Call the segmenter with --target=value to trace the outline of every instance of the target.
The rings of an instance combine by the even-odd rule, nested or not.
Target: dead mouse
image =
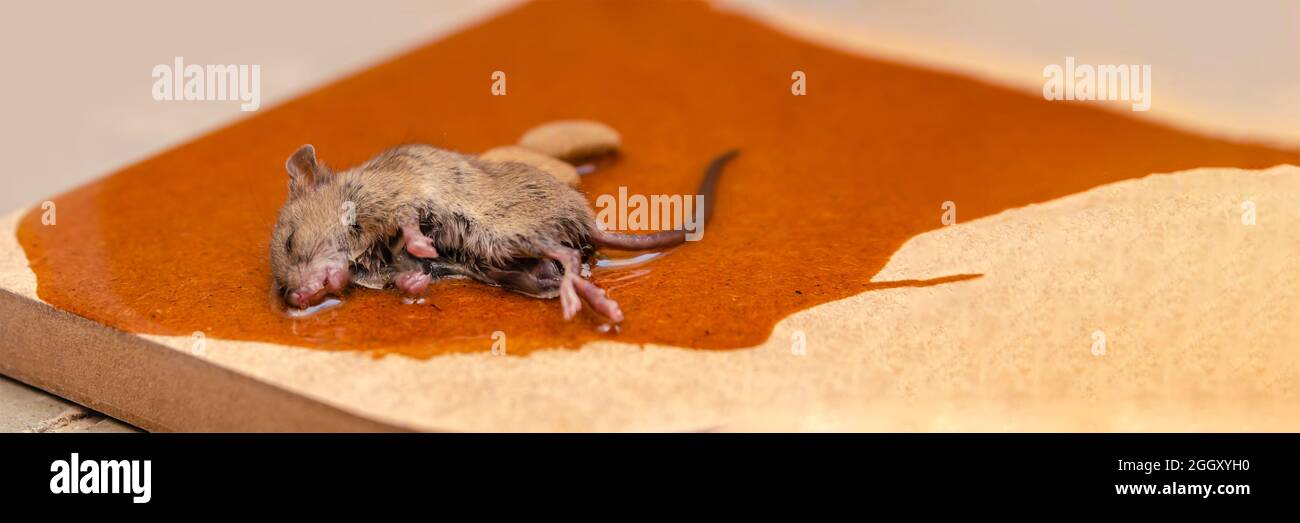
[[[271,240],[271,266],[275,282],[286,302],[296,307],[309,307],[330,294],[341,294],[349,281],[368,286],[391,283],[411,295],[421,295],[438,272],[467,276],[541,298],[560,297],[564,319],[571,319],[586,301],[594,310],[617,323],[624,317],[616,302],[601,289],[580,275],[580,264],[601,246],[625,250],[645,250],[684,243],[687,231],[673,230],[649,234],[626,234],[600,230],[587,200],[581,193],[537,168],[514,162],[485,162],[470,156],[425,145],[405,145],[386,150],[360,166],[337,173],[318,162],[313,146],[304,145],[288,159],[290,196],[279,214]],[[711,212],[713,188],[723,165],[736,154],[734,150],[716,159],[709,167],[699,193],[705,195],[705,216]]]

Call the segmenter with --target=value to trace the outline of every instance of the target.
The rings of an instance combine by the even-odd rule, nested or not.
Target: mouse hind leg
[[[559,294],[561,275],[551,259],[529,259],[526,263],[508,268],[493,268],[484,272],[484,281],[507,290],[535,298],[544,299],[557,298]]]
[[[581,302],[575,286],[574,280],[578,278],[578,272],[581,261],[580,253],[573,249],[565,247],[554,247],[543,253],[548,258],[558,261],[564,269],[564,273],[561,279],[559,290],[559,296],[561,303],[562,313],[565,320],[571,320],[581,308]]]
[[[582,307],[582,301],[586,301],[593,309],[614,322],[622,322],[623,316],[617,302],[609,298],[604,290],[580,276],[581,254],[578,250],[567,247],[551,247],[543,253],[548,258],[558,261],[565,271],[561,277],[559,291],[563,316],[567,320],[572,319]]]

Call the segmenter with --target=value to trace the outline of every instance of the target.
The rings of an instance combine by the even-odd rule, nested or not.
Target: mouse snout
[[[314,305],[323,299],[326,293],[324,288],[318,288],[313,290],[309,289],[301,289],[290,292],[287,297],[290,304],[299,308],[306,308]]]
[[[286,294],[287,301],[295,307],[304,308],[313,306],[321,302],[330,294],[340,295],[349,281],[350,275],[346,268],[330,268],[318,273],[318,278],[309,278],[308,282]]]

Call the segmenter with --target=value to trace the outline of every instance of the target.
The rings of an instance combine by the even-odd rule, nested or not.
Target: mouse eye
[[[284,250],[288,253],[293,253],[293,239],[296,231],[292,231],[286,238],[284,245]]]

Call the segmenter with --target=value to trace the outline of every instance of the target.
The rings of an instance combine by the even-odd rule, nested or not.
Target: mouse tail
[[[705,175],[698,188],[697,194],[703,195],[704,207],[704,223],[707,224],[711,217],[713,211],[715,200],[715,193],[717,182],[724,167],[741,152],[739,149],[731,149],[718,156],[710,163],[705,172]]]
[[[595,243],[601,246],[624,250],[646,250],[674,246],[686,242],[687,232],[679,229],[647,234],[629,234],[597,230],[592,238]],[[703,221],[706,225],[712,217],[717,183],[723,168],[739,153],[739,149],[732,149],[720,155],[711,161],[696,193],[703,196]]]
[[[617,233],[598,230],[593,236],[593,242],[600,246],[623,250],[647,250],[678,245],[685,242],[686,236],[685,231],[681,230],[664,231],[650,234],[639,234]]]

